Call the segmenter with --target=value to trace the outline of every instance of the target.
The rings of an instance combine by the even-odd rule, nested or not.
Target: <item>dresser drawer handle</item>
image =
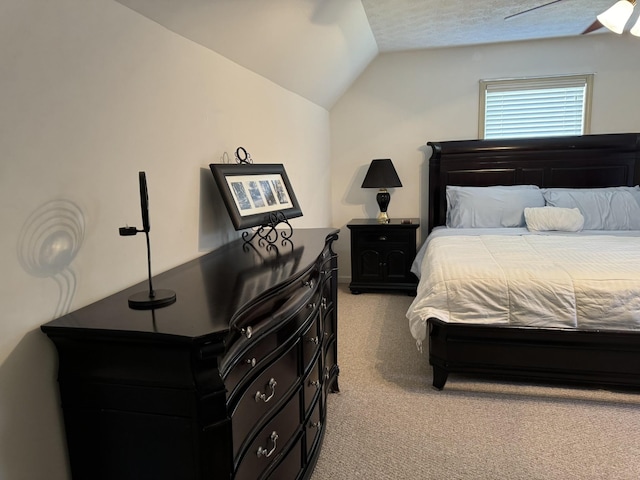
[[[241,330],[241,334],[245,336],[248,340],[249,339],[252,337],[252,333],[253,331],[251,326],[247,326],[249,327],[243,328]]]
[[[307,304],[307,308],[311,309],[315,309],[317,304],[314,302]]]
[[[269,402],[274,396],[275,394],[275,387],[277,384],[276,380],[272,377],[269,381],[268,386],[271,390],[271,393],[268,397],[266,393],[262,393],[258,390],[255,395],[255,401],[257,402],[261,400],[265,403]]]
[[[310,425],[310,427],[320,429],[322,425],[322,422],[320,421],[316,422],[312,422]]]
[[[308,281],[303,281],[303,285],[310,288],[311,289],[313,289],[314,285],[314,283],[313,279]]]
[[[256,363],[257,363],[255,357],[250,359],[245,360],[245,363],[251,366],[252,368],[255,367]]]
[[[264,456],[265,457],[270,457],[275,451],[277,446],[276,442],[279,437],[276,431],[273,431],[270,436],[269,438],[273,445],[272,449],[270,451],[265,448],[261,447],[259,447],[257,451],[257,455],[259,458]]]
[[[321,385],[320,381],[319,380],[309,381],[309,386],[316,387],[316,389],[319,389]]]
[[[319,340],[320,341],[318,336],[316,336],[308,340],[308,342],[317,345],[319,344]]]

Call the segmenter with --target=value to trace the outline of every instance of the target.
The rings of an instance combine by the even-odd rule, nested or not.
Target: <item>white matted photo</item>
[[[267,224],[271,213],[280,211],[287,219],[302,216],[301,211],[291,185],[282,164],[240,164],[236,165],[222,164],[211,164],[210,167],[236,230]]]

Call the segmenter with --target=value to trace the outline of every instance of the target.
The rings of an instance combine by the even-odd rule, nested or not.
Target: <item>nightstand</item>
[[[415,295],[417,283],[417,278],[409,271],[416,254],[416,231],[420,224],[416,217],[406,219],[393,219],[388,223],[380,223],[375,219],[352,219],[347,225],[351,233],[351,268],[352,280],[349,286],[352,293],[356,294],[364,292],[385,291],[389,290],[402,291]]]

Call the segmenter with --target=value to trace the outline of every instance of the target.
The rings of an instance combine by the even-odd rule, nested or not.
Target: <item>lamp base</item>
[[[390,223],[390,219],[387,213],[388,212],[380,212],[377,217],[378,224],[379,223]]]
[[[389,218],[387,214],[387,209],[390,202],[390,194],[385,188],[381,188],[376,196],[376,200],[379,206],[380,212],[377,218],[379,223],[389,223]]]
[[[171,290],[161,289],[155,291],[152,297],[148,291],[135,293],[129,297],[128,302],[130,308],[138,310],[144,310],[160,308],[173,304],[176,300],[176,293]]]

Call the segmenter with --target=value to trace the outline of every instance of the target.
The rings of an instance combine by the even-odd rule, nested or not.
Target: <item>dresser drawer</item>
[[[324,281],[322,286],[321,291],[322,298],[321,303],[324,309],[326,309],[333,305],[332,284],[330,277]]]
[[[305,425],[306,447],[308,456],[319,440],[323,427],[322,423],[323,417],[322,413],[323,411],[323,406],[320,399],[317,401],[310,417],[306,420]]]
[[[331,249],[328,245],[322,252],[320,256],[318,257],[318,261],[321,267],[320,270],[322,271],[326,271],[329,269],[329,265],[332,259],[336,257],[335,253],[333,253]]]
[[[315,360],[313,367],[306,376],[303,382],[304,412],[306,416],[313,401],[322,387],[322,367],[320,359],[322,356],[318,355]]]
[[[229,364],[230,368],[224,378],[226,388],[228,393],[227,397],[230,403],[235,403],[235,398],[245,388],[244,383],[250,380],[256,373],[261,371],[285,348],[287,343],[291,343],[302,327],[312,321],[313,314],[317,317],[318,307],[317,298],[319,294],[315,292],[310,298],[306,293],[303,297],[305,301],[300,302],[298,298],[294,297],[297,305],[296,309],[288,309],[289,321],[276,330],[259,338],[252,337],[243,341],[244,348],[235,352],[240,354],[235,357],[234,363]],[[319,334],[312,334],[308,340],[309,346],[313,346],[313,338]],[[317,319],[311,328],[317,330]]]
[[[268,413],[274,408],[282,404],[283,399],[290,395],[290,390],[298,383],[298,370],[299,340],[285,353],[262,373],[244,389],[236,405],[229,405],[232,415],[234,455],[236,455],[247,441],[251,441],[252,431],[257,427],[260,420],[267,417]],[[297,417],[294,421],[298,421]]]
[[[335,391],[335,386],[333,384],[335,377],[338,373],[338,369],[336,355],[337,354],[336,341],[336,337],[330,337],[327,343],[327,346],[325,352],[325,358],[322,371],[324,388],[328,391]]]
[[[235,480],[255,480],[275,462],[279,461],[286,452],[286,448],[300,425],[300,408],[299,393],[296,393],[288,402],[260,431],[251,442],[243,456],[239,461],[236,471]]]
[[[335,334],[335,306],[333,302],[327,304],[327,308],[323,310],[322,318],[320,324],[321,334],[325,341],[329,339],[329,337]]]
[[[228,393],[227,398],[233,401],[233,397],[238,394],[238,390],[241,386],[242,380],[261,368],[264,361],[278,348],[280,339],[278,333],[273,333],[264,337],[256,342],[249,348],[244,351],[230,370],[225,379],[225,384]]]
[[[320,273],[317,265],[315,265],[303,275],[279,291],[274,295],[268,296],[259,305],[251,307],[250,305],[233,319],[232,326],[241,332],[246,331],[247,327],[251,327],[254,331],[265,323],[271,325],[276,324],[280,321],[286,319],[288,309],[295,308],[298,303],[307,301],[315,292],[319,283]]]
[[[302,338],[303,364],[303,372],[306,372],[309,368],[314,357],[322,344],[323,338],[320,329],[320,315],[319,310],[315,310],[315,318],[311,326]]]
[[[320,294],[317,281],[319,274],[317,270],[313,270],[305,276],[291,285],[286,291],[286,295],[276,297],[265,303],[272,309],[262,309],[261,315],[247,315],[237,318],[227,342],[227,352],[223,358],[220,367],[225,382],[234,367],[255,357],[257,364],[271,346],[280,345],[292,337],[314,312],[320,302]],[[250,352],[258,342],[266,340],[271,342],[269,346]],[[235,371],[234,376],[244,376]],[[274,335],[269,340],[268,335]]]
[[[303,464],[302,436],[300,436],[291,450],[287,453],[285,458],[276,466],[274,470],[270,472],[266,478],[270,480],[280,480],[297,479]]]

